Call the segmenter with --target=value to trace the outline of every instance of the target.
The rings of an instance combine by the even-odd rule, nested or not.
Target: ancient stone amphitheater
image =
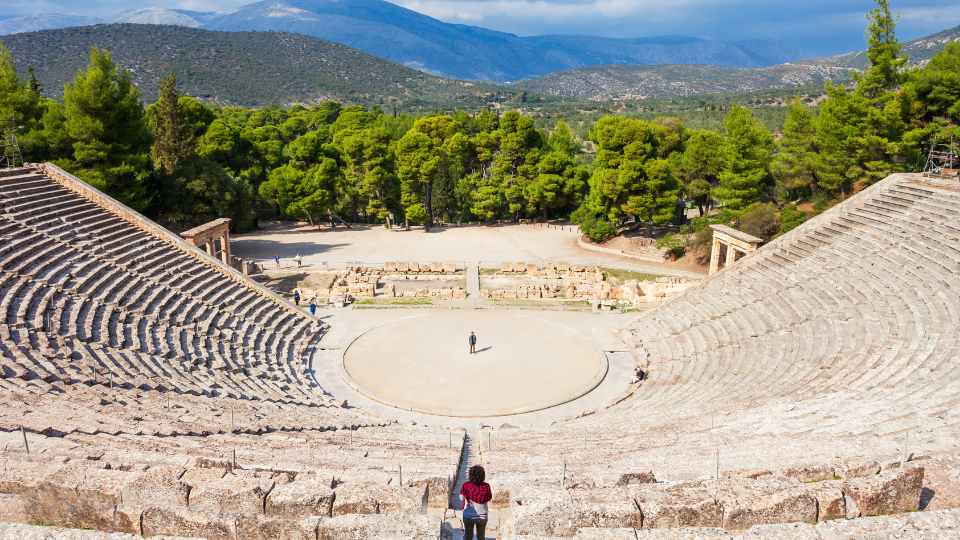
[[[309,367],[326,327],[221,263],[50,164],[0,172],[0,538],[169,536],[224,539],[455,538],[460,534],[451,499],[467,464],[484,462],[495,489],[491,527],[499,538],[932,538],[960,536],[960,514],[957,510],[960,378],[957,374],[960,257],[960,188],[913,175],[893,175],[655,310],[639,316],[622,332],[646,377],[622,400],[546,427],[515,427],[508,417],[481,430],[455,430],[344,405]]]

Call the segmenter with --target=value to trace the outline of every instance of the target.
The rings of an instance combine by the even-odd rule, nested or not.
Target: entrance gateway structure
[[[231,221],[229,218],[220,218],[185,231],[181,235],[187,242],[203,250],[212,257],[219,257],[225,265],[230,266],[231,262],[229,225]]]
[[[738,253],[742,256],[752,253],[764,242],[762,239],[735,229],[726,225],[709,225],[713,231],[713,239],[709,272],[710,276],[720,271],[720,259],[722,246],[726,246],[726,254],[724,262],[724,268],[728,267],[736,261]]]

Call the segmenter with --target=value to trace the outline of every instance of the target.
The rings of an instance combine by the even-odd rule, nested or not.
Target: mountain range
[[[154,99],[162,75],[175,72],[183,92],[218,103],[255,106],[311,102],[328,99],[416,111],[482,107],[505,102],[536,104],[587,100],[602,102],[715,94],[740,95],[773,91],[791,93],[818,93],[825,81],[844,82],[866,63],[864,52],[758,68],[735,68],[709,65],[603,66],[563,71],[509,85],[446,79],[390,62],[346,46],[303,35],[278,32],[227,32],[168,25],[110,24],[13,34],[0,39],[11,50],[21,74],[32,66],[47,95],[60,98],[64,83],[85,66],[91,45],[111,50],[118,64],[129,70],[147,101]],[[960,27],[903,44],[914,66],[924,63],[951,41],[960,40]]]
[[[604,101],[715,94],[742,94],[759,92],[807,89],[818,93],[826,81],[842,82],[851,80],[854,73],[867,66],[866,51],[847,54],[758,68],[733,68],[710,65],[668,65],[646,66],[615,65],[560,71],[541,77],[519,82],[516,86],[532,93],[548,96]],[[903,48],[913,66],[923,65],[951,41],[960,41],[960,26],[932,35],[904,43]]]
[[[248,4],[231,13],[213,13],[155,8],[124,12],[106,20],[64,15],[41,15],[0,20],[0,35],[108,22],[163,24],[227,31],[278,31],[303,34],[346,45],[418,70],[460,79],[505,82],[540,76],[560,70],[611,64],[707,64],[736,67],[768,66],[803,57],[803,52],[784,47],[773,41],[755,40],[732,42],[684,36],[667,36],[620,39],[590,36],[558,35],[524,37],[474,26],[447,23],[383,0],[268,0]]]
[[[298,34],[274,32],[222,32],[167,25],[111,24],[22,33],[0,37],[0,41],[12,52],[18,71],[24,73],[32,67],[47,96],[61,98],[64,84],[88,64],[90,48],[94,46],[112,51],[114,60],[129,72],[147,102],[155,99],[161,79],[170,72],[176,74],[181,92],[210,101],[226,104],[254,106],[313,102],[326,99],[380,106],[388,110],[395,106],[404,110],[432,110],[458,107],[475,108],[510,98],[510,92],[482,83],[445,79],[395,64],[345,46]]]

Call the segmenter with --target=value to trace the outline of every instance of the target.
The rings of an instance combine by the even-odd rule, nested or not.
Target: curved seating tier
[[[513,470],[530,448],[550,446],[549,454],[534,459],[547,471],[562,468],[587,477],[612,482],[624,471],[654,469],[674,480],[714,476],[716,469],[772,468],[858,456],[894,461],[906,455],[953,450],[960,437],[960,377],[958,373],[960,310],[960,186],[940,183],[917,175],[894,175],[808,222],[657,309],[637,317],[624,332],[647,376],[630,399],[597,414],[536,432],[501,433],[494,467]]]
[[[40,380],[61,385],[95,384],[243,400],[257,400],[307,406],[329,406],[333,404],[304,374],[307,357],[323,333],[321,325],[188,245],[157,234],[140,224],[145,220],[113,212],[35,167],[0,171],[0,378],[18,381]]]
[[[0,521],[30,521],[139,534],[183,534],[214,538],[365,537],[388,528],[395,537],[453,537],[445,514],[450,488],[469,463],[484,463],[493,474],[498,534],[593,538],[640,537],[634,529],[657,527],[723,527],[734,531],[760,525],[755,535],[859,536],[866,527],[914,527],[920,531],[956,530],[956,513],[907,514],[868,522],[871,515],[960,506],[960,412],[959,339],[960,189],[912,175],[894,175],[794,230],[661,307],[637,317],[623,332],[647,377],[630,397],[592,414],[548,427],[516,429],[507,420],[479,437],[421,425],[403,425],[336,404],[304,370],[324,328],[198,251],[145,229],[35,168],[0,172],[0,440],[7,460],[0,470]],[[50,500],[90,495],[89,512],[64,516]],[[732,537],[737,533],[699,528],[663,534]],[[762,529],[771,523],[809,522],[806,526]],[[901,494],[885,506],[874,502],[892,493]],[[156,500],[143,497],[143,485],[157,493]],[[847,517],[858,521],[815,523]]]

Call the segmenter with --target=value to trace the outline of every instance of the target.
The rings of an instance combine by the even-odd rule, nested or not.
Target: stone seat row
[[[960,346],[953,330],[960,320],[956,271],[960,262],[960,230],[952,224],[960,208],[960,196],[933,188],[912,192],[909,181],[894,177],[763,249],[657,309],[639,317],[626,331],[648,376],[631,398],[612,408],[539,433],[520,432],[505,442],[517,459],[530,448],[549,447],[552,451],[535,462],[542,467],[575,467],[588,477],[603,477],[608,471],[652,459],[678,471],[704,471],[716,448],[730,460],[742,463],[798,460],[803,454],[828,456],[842,449],[881,452],[946,449],[957,435],[959,418],[951,410],[960,400],[960,385],[953,368]],[[905,194],[889,202],[890,193]]]
[[[128,377],[177,379],[171,386],[204,393],[221,386],[231,395],[327,404],[324,398],[316,396],[304,374],[303,359],[319,337],[315,325],[305,317],[214,269],[151,235],[37,172],[26,171],[22,174],[5,174],[0,180],[0,200],[3,204],[0,231],[5,240],[0,251],[0,314],[7,327],[26,326],[13,333],[5,348],[5,356],[17,355],[21,365],[5,372],[48,379],[62,375],[63,368],[49,365],[79,354],[107,373]],[[93,348],[82,353],[68,349],[58,354],[59,339],[25,339],[52,334]],[[178,371],[200,372],[214,368],[215,372],[200,385]],[[44,348],[47,356],[25,352],[36,345]],[[35,366],[23,366],[23,359],[34,360]],[[112,357],[125,359],[118,362],[104,360]]]

